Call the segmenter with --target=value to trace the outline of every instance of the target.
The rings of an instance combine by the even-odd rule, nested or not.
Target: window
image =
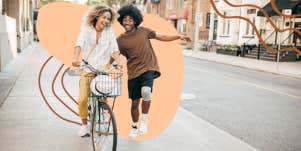
[[[210,28],[210,13],[207,13],[206,18],[206,28]]]
[[[195,21],[195,11],[196,11],[193,7],[192,11],[191,15],[192,14],[193,21]]]
[[[246,21],[245,35],[253,35],[251,36],[255,35],[255,31],[251,25],[247,22]],[[251,20],[254,25],[256,25],[256,21],[255,17],[248,19]]]
[[[152,5],[153,4],[157,4],[160,3],[160,0],[151,0]]]
[[[1,13],[2,15],[6,15],[6,10],[7,12],[6,7],[6,0],[2,0],[2,8]]]
[[[184,0],[183,4],[184,8],[187,8],[188,1],[186,0]]]
[[[218,20],[218,16],[215,12],[214,15],[214,20]]]
[[[252,21],[255,26],[256,26],[256,21],[255,16]],[[256,29],[252,28],[252,35],[255,35],[255,30]]]
[[[256,9],[247,9],[247,14],[256,14]]]
[[[247,21],[246,23],[246,26],[245,35],[249,35],[250,25]]]
[[[181,33],[182,32],[186,32],[186,23],[187,25],[186,20],[183,20],[182,29]]]
[[[223,21],[223,35],[225,35],[226,22],[224,18]]]
[[[227,35],[231,34],[230,33],[230,20],[227,20]]]
[[[247,17],[255,26],[256,24],[256,16],[257,10],[252,8],[253,9],[248,9],[247,8],[246,13],[248,17]],[[253,29],[253,25],[252,27],[249,23],[246,22],[245,35],[250,36],[254,36],[255,34],[255,30]]]
[[[172,1],[174,0],[168,0],[168,9],[171,10],[172,10],[173,6],[173,5]]]
[[[230,31],[230,20],[228,19],[223,19],[223,33],[222,31],[223,35],[229,35]],[[227,14],[228,13],[224,12],[224,15],[227,16]]]

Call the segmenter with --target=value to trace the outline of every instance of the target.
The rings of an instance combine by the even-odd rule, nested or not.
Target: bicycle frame
[[[96,86],[97,83],[95,83],[95,88],[99,93],[101,95],[96,95],[96,94],[90,91],[90,94],[88,100],[88,113],[89,117],[88,121],[91,123],[92,141],[93,149],[96,150],[99,146],[99,148],[106,147],[106,145],[111,146],[108,148],[112,148],[112,151],[116,151],[117,145],[117,127],[116,122],[113,111],[116,99],[116,96],[111,97],[110,93],[103,93],[98,90]],[[85,61],[83,59],[84,65],[85,63],[84,67],[86,67],[96,75],[87,75],[88,80],[89,80],[88,84],[90,85],[92,79],[94,79],[98,75],[109,75],[112,69],[111,69],[107,71],[100,71],[94,68]],[[108,97],[113,98],[113,102],[112,106],[108,106]],[[112,135],[112,141],[107,144],[103,142],[110,140],[110,135]],[[120,68],[121,73],[118,78],[122,77],[122,72]],[[112,127],[111,129],[111,125],[112,123]],[[115,68],[116,70],[116,65]]]

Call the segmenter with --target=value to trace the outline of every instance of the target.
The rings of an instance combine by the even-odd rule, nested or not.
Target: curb
[[[296,79],[301,80],[301,75],[299,75],[288,73],[282,72],[278,72],[262,69],[251,67],[240,65],[235,64],[228,62],[226,62],[215,60],[210,59],[198,56],[193,56],[192,54],[188,54],[183,51],[183,56],[186,57],[190,57],[194,58],[208,61],[212,62],[219,63],[227,65],[229,65],[242,68],[247,69],[251,69],[256,71],[263,72],[271,73],[277,75],[283,76],[287,76],[291,78],[295,78]]]

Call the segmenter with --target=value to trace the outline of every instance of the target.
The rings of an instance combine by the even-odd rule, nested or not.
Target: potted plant
[[[219,53],[223,54],[236,56],[240,55],[241,51],[240,50],[240,46],[236,45],[222,45],[218,46],[218,47],[216,52]]]

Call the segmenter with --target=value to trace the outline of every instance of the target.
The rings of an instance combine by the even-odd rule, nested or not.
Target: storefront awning
[[[175,14],[171,14],[167,17],[165,18],[168,20],[177,20],[178,18],[179,17]]]
[[[175,14],[177,13],[172,13],[168,15],[169,16],[165,18],[168,20],[172,20],[187,19],[188,17],[188,10],[183,11],[180,15]]]
[[[301,13],[301,0],[275,0],[275,3],[278,8],[280,11],[281,12],[283,11],[281,10],[288,9],[292,9],[292,14],[297,14]],[[266,4],[263,8],[267,12],[269,16],[279,16],[274,10],[271,4],[272,3],[270,3]],[[258,11],[257,16],[264,16],[264,14],[262,12]]]
[[[179,17],[179,19],[187,19],[188,18],[188,14],[189,14],[188,10],[185,10]]]

